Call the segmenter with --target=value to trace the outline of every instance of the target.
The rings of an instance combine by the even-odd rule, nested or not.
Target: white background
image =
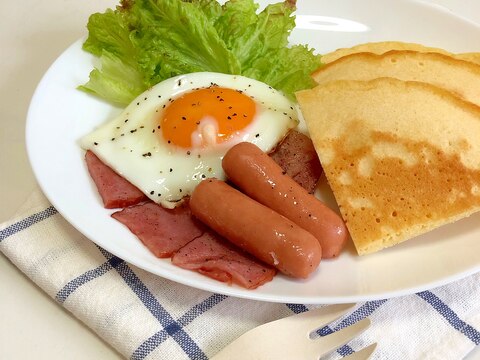
[[[0,0],[0,13],[2,17],[0,24],[0,100],[0,222],[9,219],[26,199],[36,185],[26,154],[24,141],[25,119],[30,99],[37,84],[48,67],[66,47],[86,33],[85,28],[89,14],[116,6],[117,0],[52,0],[48,1],[26,0],[15,2]],[[44,293],[15,267],[0,252],[0,359],[25,359],[29,358],[44,359],[121,359],[120,355]],[[465,17],[480,23],[480,3],[476,0],[429,0]],[[480,359],[480,348],[467,359]]]

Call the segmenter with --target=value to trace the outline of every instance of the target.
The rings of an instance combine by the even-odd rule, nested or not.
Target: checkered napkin
[[[21,270],[62,306],[66,308],[126,357],[130,359],[208,359],[244,332],[263,323],[304,311],[314,307],[298,304],[278,304],[238,299],[191,288],[148,273],[129,264],[100,248],[79,233],[63,219],[38,190],[32,196],[16,218],[0,226],[0,250]],[[373,359],[461,359],[480,343],[480,273],[446,286],[404,297],[360,303],[354,311],[331,325],[320,330],[323,336],[367,317],[371,319],[372,325],[364,334],[330,355],[327,359],[339,359],[374,342],[379,343]]]

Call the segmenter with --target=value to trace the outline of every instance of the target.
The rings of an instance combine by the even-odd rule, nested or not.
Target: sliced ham
[[[164,208],[152,202],[143,202],[149,199],[140,190],[116,173],[106,165],[91,151],[87,151],[85,158],[89,172],[95,183],[106,208],[125,208],[112,214],[111,216],[129,228],[156,257],[163,258],[172,257],[173,264],[186,269],[192,270],[217,280],[231,284],[233,283],[248,289],[254,289],[272,280],[276,273],[275,269],[268,266],[251,257],[224,240],[221,236],[208,230],[193,218],[187,201],[173,210]],[[308,191],[313,193],[322,170],[312,142],[307,136],[292,130],[270,156],[284,169],[284,171]]]
[[[102,199],[105,208],[110,209],[121,208],[137,204],[147,199],[147,198],[141,191],[102,162],[91,150],[86,152],[85,158],[89,173],[93,180]]]
[[[306,189],[310,193],[314,192],[319,178],[322,172],[322,168],[313,144],[309,137],[295,130],[291,130],[283,140],[270,155],[275,162],[291,177],[300,185]]]
[[[126,208],[120,211],[113,213],[112,217],[119,221],[128,227],[132,233],[136,235],[153,254],[160,258],[170,257],[175,252],[204,232],[204,227],[191,216],[190,209],[187,202],[173,209],[166,209],[152,202],[148,202],[142,204]]]
[[[254,289],[261,285],[272,280],[276,272],[274,269],[254,259],[232,245],[220,236],[215,233],[208,231],[201,236],[190,242],[173,255],[172,260],[173,264],[186,269],[193,270],[217,280],[231,284],[234,283],[248,289]]]

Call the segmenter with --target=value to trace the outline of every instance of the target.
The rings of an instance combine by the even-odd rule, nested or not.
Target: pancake
[[[393,50],[380,55],[371,53],[356,53],[342,57],[318,70],[311,75],[318,84],[334,80],[370,80],[380,77],[392,77],[402,80],[426,82],[446,89],[455,93],[466,100],[480,105],[480,65],[439,53],[425,53],[407,50]]]
[[[333,81],[296,94],[312,139],[326,175],[358,253],[362,256],[397,244],[445,224],[458,220],[480,210],[480,119],[480,107],[465,101],[448,91],[427,83],[406,81],[390,78],[381,78],[369,81]]]
[[[476,52],[469,52],[471,53],[466,53],[456,54],[455,57],[461,60],[463,60],[478,64],[479,66],[480,64],[480,53]]]
[[[376,54],[382,54],[389,51],[396,50],[410,50],[420,52],[430,52],[448,55],[480,64],[480,53],[464,53],[454,54],[443,49],[432,47],[430,47],[415,43],[395,41],[385,41],[381,42],[372,42],[360,44],[349,48],[340,48],[332,52],[322,55],[322,62],[326,64],[330,63],[342,57],[355,53],[364,52],[368,52]]]

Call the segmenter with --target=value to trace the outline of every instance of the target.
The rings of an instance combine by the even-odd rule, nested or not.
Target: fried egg
[[[261,82],[241,76],[215,73],[200,72],[178,76],[164,81],[141,94],[117,116],[85,136],[80,141],[81,148],[92,151],[106,164],[145,193],[150,199],[168,208],[173,208],[186,196],[190,195],[198,183],[207,178],[213,177],[226,179],[221,164],[223,156],[230,147],[242,141],[252,142],[266,152],[272,150],[288,131],[299,123],[296,106],[278,91]]]

